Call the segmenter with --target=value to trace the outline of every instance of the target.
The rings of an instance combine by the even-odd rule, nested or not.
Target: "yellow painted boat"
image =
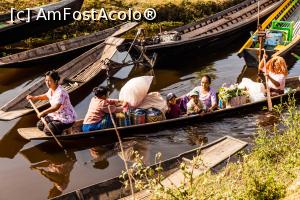
[[[269,58],[275,55],[282,56],[286,56],[295,47],[300,43],[300,0],[286,0],[277,10],[262,23],[262,27],[266,32],[266,38],[264,42],[264,47]],[[247,41],[239,51],[238,56],[243,57],[248,67],[258,67],[258,59],[259,51],[257,37],[257,30]]]

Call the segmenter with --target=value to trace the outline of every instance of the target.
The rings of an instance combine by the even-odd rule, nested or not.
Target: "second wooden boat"
[[[62,1],[34,8],[30,8],[32,14],[28,14],[27,10],[22,10],[21,12],[25,12],[21,15],[23,19],[11,19],[12,13],[9,13],[0,15],[0,46],[16,42],[29,37],[33,35],[39,34],[48,30],[70,23],[73,19],[72,15],[74,11],[79,11],[82,5],[83,0],[62,0]],[[68,8],[71,15],[67,16],[65,21],[63,17],[58,21],[58,16],[55,14],[55,17],[50,17],[48,21],[41,17],[37,17],[43,13],[47,16],[51,14],[48,13],[58,13],[62,16],[65,8]],[[21,11],[14,11],[17,12]],[[24,21],[27,20],[28,22]]]
[[[109,64],[107,61],[112,58],[112,57],[117,50],[116,47],[121,44],[125,40],[121,38],[109,37],[105,42],[100,44],[76,58],[71,61],[63,66],[57,69],[57,71],[61,77],[61,83],[64,88],[71,94],[75,93],[77,90],[100,74],[106,74],[109,69]],[[26,95],[35,95],[44,94],[48,90],[44,82],[44,77],[36,82],[34,82],[30,88],[24,91],[13,99],[0,108],[0,120],[11,120],[32,112],[33,110],[26,99]],[[40,101],[36,103],[37,107],[41,108],[49,104],[47,101]]]
[[[51,59],[55,58],[55,62],[60,59],[66,60],[67,57],[75,57],[104,41],[107,37],[112,36],[116,37],[135,27],[139,23],[135,22],[131,22],[120,25],[101,31],[96,32],[92,34],[71,39],[54,43],[29,50],[15,54],[0,58],[0,68],[16,67],[20,68],[27,67],[32,67],[32,65],[40,64],[49,61],[54,61]]]
[[[201,121],[214,121],[220,118],[248,112],[258,111],[262,109],[262,107],[267,105],[267,100],[263,100],[259,101],[245,104],[235,107],[222,109],[215,111],[203,114],[199,114],[184,116],[178,118],[143,124],[119,127],[118,128],[119,133],[124,137],[137,133],[141,130],[144,132],[148,132],[160,130],[169,128],[173,128],[176,126],[181,126],[184,124],[193,123]],[[83,133],[81,130],[81,127],[83,120],[78,120],[71,129],[73,134],[67,135],[60,135],[56,138],[61,141],[72,140],[79,140],[83,138],[91,138],[96,137],[109,138],[116,139],[115,129],[113,128],[105,129]],[[35,127],[31,127],[29,128],[22,128],[18,129],[19,134],[24,138],[28,140],[48,140],[52,141],[54,138],[45,134],[44,132],[39,130]],[[286,87],[294,91],[296,97],[300,96],[300,80],[298,76],[296,77],[291,77],[286,80]],[[272,98],[273,103],[280,102],[280,100],[288,97],[288,93],[277,96],[273,97]]]
[[[264,47],[269,58],[276,55],[284,57],[288,55],[300,42],[300,0],[286,0],[267,20],[263,22],[262,27],[266,32],[266,37]],[[258,47],[259,45],[257,40],[256,31],[253,36],[248,39],[248,40],[239,51],[238,56],[243,57],[248,67],[258,67],[258,56],[260,51]]]
[[[247,142],[242,141],[229,136],[225,136],[221,138],[208,144],[203,146],[180,154],[167,160],[161,162],[150,166],[154,170],[159,164],[163,169],[162,175],[166,178],[160,183],[166,188],[175,187],[187,180],[184,177],[184,175],[180,169],[180,163],[185,163],[189,172],[193,173],[194,177],[198,176],[202,174],[221,163],[225,160],[231,157],[236,153],[246,147]],[[59,196],[52,199],[59,200],[74,200],[81,199],[79,200],[96,199],[107,199],[114,200],[119,198],[126,197],[122,199],[133,199],[128,190],[124,188],[124,186],[120,177],[116,177],[103,182],[102,182],[82,188],[78,189],[75,191]],[[142,200],[149,199],[152,195],[147,191],[141,191],[135,193],[135,200]],[[192,166],[192,159],[199,156],[202,162],[198,168]]]
[[[216,44],[224,39],[228,39],[234,37],[232,35],[241,31],[245,31],[247,27],[256,23],[258,14],[258,5],[257,0],[247,0],[230,8],[218,13],[195,22],[176,28],[169,32],[164,32],[152,38],[146,39],[142,44],[138,43],[134,46],[140,51],[144,51],[151,58],[157,55],[159,60],[162,56],[168,58],[164,55],[180,55],[181,53],[185,53],[189,50],[196,49],[200,50]],[[285,0],[260,0],[260,17],[262,18],[267,16],[276,10]]]

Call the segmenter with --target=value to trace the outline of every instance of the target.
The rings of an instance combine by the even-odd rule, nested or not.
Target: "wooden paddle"
[[[128,167],[127,163],[125,159],[125,155],[122,142],[121,138],[116,125],[115,121],[113,117],[112,112],[110,107],[112,106],[110,105],[108,105],[108,109],[111,120],[113,125],[119,142],[122,155],[123,158],[122,159],[124,162],[125,168],[127,172],[130,185],[131,193],[133,197],[133,199],[135,199],[135,195],[133,187],[133,182],[132,184],[131,176],[132,176],[128,168]]]
[[[64,150],[65,150],[64,148],[55,135],[49,127],[44,117],[41,117],[41,120],[49,131],[50,131],[51,134],[54,138],[58,145]],[[37,114],[40,114],[39,110],[38,110],[30,98],[29,100],[28,100],[31,105]]]
[[[272,111],[272,102],[271,98],[270,89],[268,85],[268,70],[266,66],[266,59],[265,61],[266,52],[264,48],[263,60],[265,69],[266,69],[265,77],[266,81],[267,96],[268,110],[271,111]]]

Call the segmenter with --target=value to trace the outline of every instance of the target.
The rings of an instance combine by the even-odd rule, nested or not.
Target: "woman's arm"
[[[52,113],[56,111],[60,108],[62,104],[57,104],[53,106],[52,106],[49,108],[39,113],[38,118],[40,118],[50,113]]]
[[[281,86],[280,85],[280,83],[274,79],[268,74],[269,75],[266,75],[271,82],[277,87]]]
[[[217,100],[216,93],[213,91],[215,90],[211,91],[211,107],[207,109],[209,110],[207,111],[212,111],[217,108]]]
[[[48,100],[48,98],[46,94],[42,94],[42,95],[35,96],[29,95],[25,98],[28,100]]]

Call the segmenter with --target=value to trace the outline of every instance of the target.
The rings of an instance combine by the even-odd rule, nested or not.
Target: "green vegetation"
[[[218,12],[243,1],[244,0],[176,0],[172,1],[144,0],[140,1],[136,0],[85,0],[81,11],[91,10],[92,8],[97,9],[104,8],[108,11],[113,10],[126,10],[130,8],[136,9],[143,12],[146,8],[153,7],[157,12],[157,19],[153,22],[150,23],[146,22],[141,23],[141,27],[145,29],[147,35],[153,35],[159,32],[160,27],[164,30],[168,30]],[[82,35],[101,30],[114,26],[118,22],[104,21],[76,21],[66,26],[58,28],[47,33],[42,34],[35,38],[28,39],[16,45],[20,48],[31,48],[37,46]],[[14,0],[4,0],[0,4],[0,13],[5,13],[9,11],[11,7],[18,9],[32,7],[58,1],[59,0],[22,0],[18,1]],[[125,36],[131,38],[135,35],[136,31],[132,31]],[[13,48],[17,48],[15,44]],[[12,48],[9,45],[8,48]]]
[[[260,128],[255,139],[253,149],[249,154],[241,153],[238,157],[237,162],[228,164],[222,169],[216,173],[208,172],[198,177],[190,177],[193,175],[186,170],[183,164],[180,165],[182,170],[188,181],[177,188],[172,189],[167,188],[160,184],[163,179],[161,176],[162,169],[160,167],[151,171],[148,167],[142,168],[141,159],[135,159],[132,169],[134,174],[141,179],[135,180],[137,186],[142,189],[149,189],[151,194],[155,194],[152,199],[226,199],[280,199],[286,197],[285,199],[299,199],[300,193],[300,170],[300,111],[295,102],[295,98],[291,97],[288,102],[274,106],[275,115],[279,123],[266,129]],[[196,160],[195,165],[202,160]],[[298,176],[298,181],[293,180]]]

